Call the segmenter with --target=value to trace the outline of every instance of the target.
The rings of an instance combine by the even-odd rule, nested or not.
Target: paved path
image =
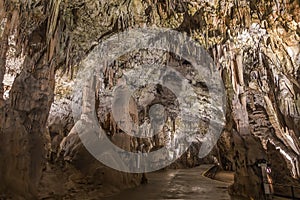
[[[202,173],[211,167],[208,165],[203,165],[197,168],[189,169],[169,170],[158,172],[148,174],[148,184],[140,186],[136,188],[128,190],[122,191],[120,194],[106,198],[104,199],[111,200],[120,200],[159,199],[181,199],[214,200],[229,200],[230,198],[227,191],[228,183],[224,183],[207,178],[202,176]]]

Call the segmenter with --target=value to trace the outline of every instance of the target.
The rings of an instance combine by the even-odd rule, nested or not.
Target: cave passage
[[[300,0],[93,0],[0,0],[0,200],[38,200],[149,199],[208,199],[260,200],[279,199],[276,195],[300,200]],[[231,181],[219,181],[222,174]]]

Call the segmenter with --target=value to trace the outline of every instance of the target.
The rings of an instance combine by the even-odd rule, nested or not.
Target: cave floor
[[[225,183],[218,181],[212,180],[206,177],[202,176],[203,172],[211,167],[210,165],[203,165],[197,168],[189,169],[166,170],[147,174],[148,184],[142,185],[136,188],[132,189],[125,190],[120,193],[116,195],[105,198],[103,199],[110,199],[114,200],[125,199],[133,199],[131,200],[140,199],[189,199],[224,200],[229,200],[230,196],[228,195],[227,188],[229,185],[229,183]]]

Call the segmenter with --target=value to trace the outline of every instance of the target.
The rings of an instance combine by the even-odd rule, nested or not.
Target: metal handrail
[[[288,185],[276,183],[272,183],[272,185],[282,186],[286,187],[290,187],[299,188],[300,190],[300,186]]]
[[[291,189],[290,190],[290,196],[284,195],[283,194],[279,194],[274,191],[274,194],[277,196],[285,197],[293,199],[293,200],[300,199],[300,196],[295,196],[298,194],[295,194],[295,190],[300,191],[300,186],[291,185],[287,185],[283,184],[274,183],[271,185],[275,186],[279,186],[287,188]]]

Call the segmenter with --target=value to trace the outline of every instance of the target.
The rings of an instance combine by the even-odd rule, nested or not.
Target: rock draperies
[[[1,109],[0,128],[0,161],[6,165],[0,165],[1,175],[9,174],[3,178],[5,185],[0,190],[9,190],[16,194],[30,198],[36,195],[36,186],[39,180],[42,164],[43,135],[45,131],[47,118],[53,98],[55,70],[61,66],[62,71],[76,72],[76,64],[102,40],[114,33],[133,27],[155,26],[172,28],[189,34],[210,51],[224,80],[228,97],[227,127],[219,143],[220,151],[236,172],[236,182],[232,189],[233,194],[241,190],[240,195],[257,199],[263,198],[260,174],[256,161],[267,157],[268,146],[273,145],[286,155],[281,163],[293,172],[287,179],[299,176],[299,141],[300,131],[299,114],[300,110],[299,27],[299,0],[289,0],[237,1],[233,0],[203,1],[148,1],[131,0],[127,1],[111,0],[96,1],[82,0],[71,1],[61,0],[8,1],[0,0],[0,21],[5,25],[1,32],[0,67],[0,85],[4,76],[7,51],[8,36],[16,33],[16,46],[26,56],[22,71],[16,79],[11,91],[9,100],[4,102],[2,97],[3,86],[0,90],[0,105]],[[109,78],[111,84],[114,78]]]

